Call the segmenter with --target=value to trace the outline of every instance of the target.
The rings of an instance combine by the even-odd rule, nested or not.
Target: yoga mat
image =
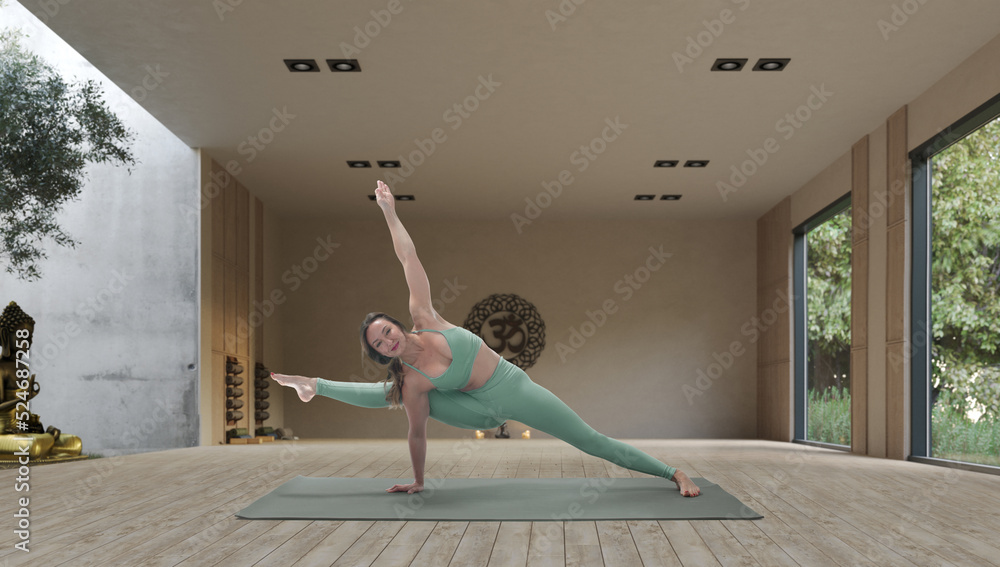
[[[414,494],[385,492],[391,485],[411,483],[413,479],[397,478],[338,478],[297,476],[238,512],[237,517],[251,519],[405,520],[450,521],[526,521],[676,519],[759,519],[763,517],[715,484],[703,478],[692,479],[702,489],[699,497],[683,497],[673,482],[660,478],[462,478],[426,479],[424,491]]]

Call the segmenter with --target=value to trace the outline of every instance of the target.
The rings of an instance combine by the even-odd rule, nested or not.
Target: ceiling
[[[401,218],[509,220],[534,201],[548,219],[755,219],[846,153],[851,145],[1000,33],[1000,3],[995,0],[839,0],[835,2],[768,0],[589,2],[583,0],[349,1],[254,2],[239,0],[92,0],[62,3],[51,1],[45,23],[188,145],[201,148],[222,164],[234,160],[241,169],[238,179],[282,217],[377,218],[380,212],[369,198],[377,179],[388,179],[394,193],[415,195],[416,201],[397,203]],[[752,153],[767,160],[723,197],[719,188]],[[421,161],[413,170],[348,168],[347,160],[397,160]],[[319,73],[289,73],[283,59],[316,59],[323,67]],[[749,59],[741,72],[711,72],[716,57]],[[324,60],[358,58],[361,73],[332,73]],[[706,168],[653,168],[660,159],[711,160]],[[758,58],[791,58],[781,72],[752,72]],[[635,194],[682,194],[680,201],[634,201]],[[25,7],[41,15],[43,2],[20,0]],[[554,190],[555,198],[538,197],[545,183]]]

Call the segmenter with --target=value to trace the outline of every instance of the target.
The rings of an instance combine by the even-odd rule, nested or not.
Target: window
[[[996,97],[910,154],[914,169],[914,241],[913,346],[913,456],[1000,467],[1000,117],[1000,97]]]
[[[850,196],[841,199],[796,229],[794,274],[796,303],[795,328],[796,401],[795,406],[795,439],[848,449],[851,443],[850,361],[851,347],[851,256],[852,249]]]

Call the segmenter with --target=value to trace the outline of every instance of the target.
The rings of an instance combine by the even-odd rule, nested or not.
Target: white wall
[[[48,258],[39,263],[42,279],[31,284],[0,271],[0,302],[16,301],[36,322],[31,364],[41,390],[30,406],[44,424],[82,438],[83,452],[111,455],[198,445],[199,422],[197,369],[198,359],[198,216],[183,213],[198,206],[198,157],[137,104],[19,4],[10,2],[0,9],[1,25],[24,28],[28,35],[22,44],[54,66],[65,79],[94,79],[103,86],[106,101],[129,128],[136,132],[133,152],[137,161],[130,175],[125,168],[102,165],[87,167],[87,181],[78,200],[68,202],[56,217],[63,230],[81,243],[75,248],[61,247],[48,240],[43,245]],[[141,84],[131,92],[142,97]]]

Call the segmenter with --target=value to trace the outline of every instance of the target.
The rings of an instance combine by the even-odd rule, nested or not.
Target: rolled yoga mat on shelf
[[[247,519],[301,519],[358,520],[499,521],[627,520],[759,519],[763,517],[715,484],[703,478],[692,479],[701,489],[701,496],[683,497],[672,482],[662,478],[462,478],[426,479],[423,492],[411,494],[385,492],[395,484],[409,484],[413,479],[308,477],[297,476],[238,512],[236,516]]]

